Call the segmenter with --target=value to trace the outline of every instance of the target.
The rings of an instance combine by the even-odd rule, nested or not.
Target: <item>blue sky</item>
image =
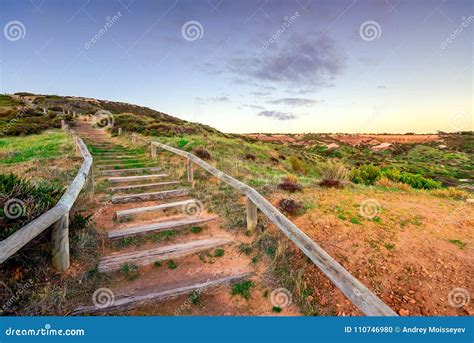
[[[472,130],[474,14],[472,1],[409,1],[387,0],[371,1],[335,0],[331,1],[299,0],[272,1],[256,0],[153,1],[149,0],[68,0],[1,0],[0,23],[3,33],[1,37],[0,87],[3,94],[24,91],[48,94],[73,95],[128,102],[150,107],[181,118],[204,123],[226,132],[423,132]]]

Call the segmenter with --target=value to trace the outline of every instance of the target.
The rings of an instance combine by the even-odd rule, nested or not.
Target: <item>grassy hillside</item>
[[[220,134],[217,130],[205,125],[188,122],[148,108],[124,103],[78,97],[50,95],[37,95],[29,93],[17,93],[13,95],[0,95],[0,135],[22,135],[36,133],[52,127],[60,127],[61,119],[72,120],[74,114],[84,116],[92,116],[100,110],[110,112],[112,117],[116,124],[125,130],[151,134],[165,135],[169,136],[179,134],[205,134],[209,133]]]

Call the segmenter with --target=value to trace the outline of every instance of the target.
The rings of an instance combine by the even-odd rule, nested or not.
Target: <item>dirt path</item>
[[[252,238],[234,232],[230,233],[220,227],[220,217],[206,211],[202,202],[188,195],[190,185],[175,176],[175,172],[157,164],[144,152],[121,143],[119,139],[110,137],[105,131],[92,128],[88,123],[79,122],[75,129],[79,136],[84,139],[94,157],[94,173],[96,185],[95,227],[104,237],[104,244],[98,268],[99,272],[109,274],[111,288],[99,288],[92,296],[92,304],[86,304],[76,309],[75,313],[153,315],[299,315],[299,310],[293,306],[283,306],[280,312],[276,312],[270,296],[277,285],[269,285],[265,278],[265,266],[253,264],[250,258],[239,250],[241,244],[249,243]],[[247,300],[245,290],[250,285]],[[234,294],[239,289],[243,294]]]

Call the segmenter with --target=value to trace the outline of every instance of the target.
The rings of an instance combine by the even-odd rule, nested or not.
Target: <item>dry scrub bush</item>
[[[410,185],[404,183],[392,181],[386,177],[382,177],[382,178],[378,180],[376,184],[379,186],[385,187],[388,188],[393,188],[398,189],[404,191],[409,191],[412,189]]]
[[[332,187],[342,187],[349,179],[349,172],[343,164],[338,162],[334,162],[330,161],[325,164],[320,168],[322,177],[320,184],[321,186]]]
[[[467,192],[463,190],[451,187],[443,189],[437,189],[430,191],[430,195],[431,194],[438,197],[444,198],[448,198],[456,200],[465,200],[469,198],[470,198],[470,193]]]

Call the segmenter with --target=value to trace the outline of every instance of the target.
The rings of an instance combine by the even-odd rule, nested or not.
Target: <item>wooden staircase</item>
[[[122,145],[117,141],[113,141],[105,131],[94,129],[85,124],[81,124],[75,130],[91,149],[94,159],[97,188],[103,190],[100,195],[101,205],[108,208],[103,215],[104,227],[97,227],[106,238],[106,245],[97,268],[100,273],[108,273],[111,279],[110,286],[115,298],[107,307],[90,304],[85,304],[76,308],[73,314],[120,312],[143,308],[151,303],[153,310],[146,310],[146,314],[153,315],[157,313],[157,304],[181,297],[203,289],[207,292],[221,292],[226,289],[225,294],[230,294],[229,285],[254,277],[255,269],[248,256],[236,252],[240,242],[232,235],[220,228],[218,216],[203,210],[200,200],[189,197],[189,184],[178,179],[171,179],[172,171],[168,172],[166,166],[159,166],[142,151]],[[121,271],[131,267],[138,272],[138,277],[128,279]],[[226,314],[225,310],[230,304],[219,304],[211,314]],[[196,206],[198,213],[186,214],[186,206]],[[212,259],[212,263],[201,262],[202,256]],[[143,245],[127,243],[144,239]]]

